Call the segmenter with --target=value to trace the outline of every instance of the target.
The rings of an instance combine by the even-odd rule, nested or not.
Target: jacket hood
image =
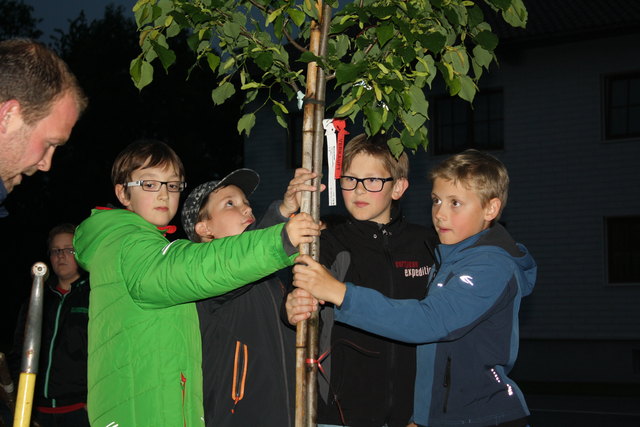
[[[124,209],[93,209],[90,216],[77,227],[74,237],[73,245],[76,251],[76,259],[79,265],[87,271],[90,271],[97,250],[101,245],[106,237],[110,235],[112,231],[123,226],[133,224],[137,227],[148,227],[161,233],[155,226],[145,220],[137,214]]]
[[[465,255],[465,251],[472,250],[479,250],[496,253],[510,258],[519,268],[518,283],[523,296],[529,295],[532,291],[535,284],[537,273],[537,266],[533,258],[525,246],[519,243],[515,242],[506,229],[498,223],[489,228],[454,245],[438,245],[438,258],[448,257],[452,256],[456,259]]]

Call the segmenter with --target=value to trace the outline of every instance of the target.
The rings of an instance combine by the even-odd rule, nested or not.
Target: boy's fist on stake
[[[300,243],[312,243],[314,236],[320,236],[320,225],[314,222],[311,216],[307,213],[299,213],[288,221],[285,227],[290,241],[294,246],[299,247]]]

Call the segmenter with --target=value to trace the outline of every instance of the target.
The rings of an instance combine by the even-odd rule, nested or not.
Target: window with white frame
[[[605,140],[613,140],[640,137],[640,72],[606,76],[603,82],[604,86],[603,94],[604,122],[604,136]]]
[[[481,150],[498,150],[504,148],[503,124],[504,120],[503,109],[503,90],[482,90],[476,94],[473,105],[457,97],[445,96],[435,98],[432,102],[433,108],[433,144],[434,154],[454,154],[469,148],[475,148]]]
[[[633,284],[640,284],[640,216],[630,216],[626,217],[613,217],[605,218],[606,239],[607,273],[607,280],[610,285]]]

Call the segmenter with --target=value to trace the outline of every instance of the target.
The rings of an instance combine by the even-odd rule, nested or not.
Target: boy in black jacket
[[[344,156],[344,170],[339,181],[345,205],[350,215],[347,222],[324,231],[321,237],[320,263],[331,269],[333,275],[340,280],[362,283],[392,298],[423,298],[425,293],[425,284],[433,259],[426,246],[428,242],[435,242],[435,235],[426,228],[405,222],[396,204],[408,187],[408,158],[405,153],[397,160],[391,153],[383,136],[368,138],[363,134],[352,139],[346,146]],[[412,414],[416,358],[414,345],[401,343],[333,322],[333,308],[325,307],[320,314],[323,325],[320,338],[320,354],[328,352],[329,356],[321,361],[326,378],[319,374],[318,424],[322,425],[360,427],[406,427]],[[295,322],[297,291],[288,295],[287,310],[290,321]]]
[[[245,427],[250,426],[273,427],[293,427],[295,399],[295,332],[280,321],[281,306],[286,292],[282,283],[274,274],[223,295],[197,302],[202,339],[203,391],[205,422],[206,426],[225,427]],[[296,170],[282,201],[273,202],[258,225],[247,198],[252,194],[260,181],[257,173],[249,169],[238,169],[220,180],[204,183],[192,191],[185,202],[182,215],[183,227],[191,241],[200,242],[236,235],[248,230],[270,226],[285,221],[299,209],[299,191],[313,191],[314,187],[304,183],[316,176],[304,169]],[[240,263],[246,260],[236,259],[228,262]]]

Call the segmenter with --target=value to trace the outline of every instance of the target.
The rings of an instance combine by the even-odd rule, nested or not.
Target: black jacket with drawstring
[[[205,425],[215,427],[294,427],[295,389],[295,331],[282,321],[281,312],[286,290],[276,275],[270,276],[220,296],[196,302],[199,318],[202,338],[203,392]],[[260,228],[286,221],[277,210],[278,202],[274,202],[256,228]],[[239,258],[230,262],[249,262]]]
[[[34,406],[53,408],[87,402],[87,333],[90,286],[86,273],[72,283],[70,291],[64,295],[56,289],[58,279],[54,275],[45,283],[43,291],[42,335],[37,378],[34,396]],[[29,304],[24,304],[19,315],[13,347],[13,374],[18,375],[21,351],[24,338],[23,332]]]
[[[416,358],[416,346],[386,339],[340,323],[333,323],[333,310],[329,306],[320,311],[323,324],[320,340],[320,354],[329,351],[329,356],[321,361],[326,377],[330,377],[330,388],[325,378],[319,373],[318,423],[362,427],[405,427],[412,416]],[[428,274],[433,262],[433,257],[427,245],[435,246],[438,238],[433,231],[425,227],[406,222],[400,215],[399,210],[393,209],[390,223],[382,224],[350,218],[347,222],[324,231],[321,238],[320,251],[320,260],[339,280],[378,290],[386,296],[403,299],[415,298],[421,299],[425,296]]]

